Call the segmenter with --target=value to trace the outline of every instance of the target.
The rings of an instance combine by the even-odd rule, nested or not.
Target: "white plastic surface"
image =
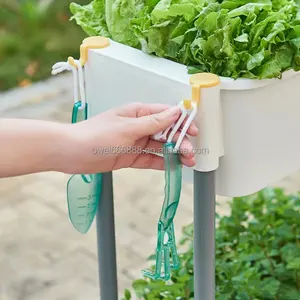
[[[220,158],[220,163],[216,173],[216,194],[224,196],[240,196],[253,193],[278,180],[300,169],[300,98],[297,91],[297,86],[300,78],[298,73],[290,71],[285,73],[282,80],[276,79],[259,81],[244,79],[234,80],[225,78],[221,78],[221,98],[222,122],[221,126],[224,142],[224,156]],[[188,73],[185,66],[167,60],[149,56],[133,48],[112,42],[112,46],[99,50],[90,50],[88,61],[85,67],[86,83],[86,98],[89,104],[90,114],[94,115],[116,106],[132,102],[157,102],[175,105],[181,100],[190,98],[191,90]],[[192,180],[192,169],[184,169],[185,180]],[[218,145],[222,153],[222,145]]]
[[[199,129],[198,137],[192,140],[195,151],[196,164],[194,168],[195,170],[205,172],[216,170],[219,166],[219,158],[224,154],[222,150],[223,146],[220,132],[222,129],[220,126],[220,85],[209,88],[200,88],[200,103],[195,120],[195,121]]]

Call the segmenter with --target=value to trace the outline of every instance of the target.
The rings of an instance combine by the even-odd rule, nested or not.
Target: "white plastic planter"
[[[300,98],[297,91],[297,82],[300,78],[298,73],[290,71],[284,74],[283,79],[261,80],[252,80],[244,79],[234,80],[226,78],[221,78],[220,93],[221,112],[220,117],[220,131],[214,128],[208,137],[216,133],[215,139],[211,139],[210,143],[216,141],[211,154],[218,158],[219,163],[212,169],[216,169],[216,194],[223,196],[240,196],[253,193],[278,180],[300,169]],[[89,103],[90,115],[94,115],[116,106],[132,102],[158,102],[176,105],[180,101],[191,97],[191,88],[186,67],[168,60],[150,56],[138,50],[111,41],[111,46],[97,50],[89,50],[89,57],[85,67],[86,89],[86,98]],[[185,169],[185,180],[192,180],[192,169]],[[210,97],[208,92],[202,101],[207,105]]]

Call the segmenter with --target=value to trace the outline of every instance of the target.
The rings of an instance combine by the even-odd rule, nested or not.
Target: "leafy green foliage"
[[[283,72],[289,69],[300,70],[300,11],[297,0],[251,0],[122,0],[93,0],[89,5],[83,6],[73,3],[70,7],[76,21],[89,35],[101,35],[109,37],[118,42],[141,49],[147,53],[166,58],[187,65],[190,73],[201,72],[211,72],[226,77],[238,78],[242,77],[263,79],[268,78],[281,77]]]
[[[300,195],[286,195],[282,189],[267,189],[246,197],[234,198],[231,204],[231,212],[229,216],[218,217],[218,227],[216,233],[216,300],[300,300]],[[193,224],[183,228],[183,237],[179,244],[189,249],[181,254],[181,268],[173,274],[171,282],[155,281],[141,279],[134,281],[133,288],[138,299],[151,300],[167,299],[178,300],[194,300],[193,287]],[[128,291],[124,299],[132,299]]]
[[[26,85],[32,82],[49,77],[51,74],[51,68],[54,63],[61,60],[65,61],[69,55],[76,57],[79,55],[79,46],[81,42],[87,35],[74,24],[70,24],[69,19],[71,16],[69,10],[70,1],[66,0],[62,1],[14,0],[0,0],[0,86],[0,90],[5,90],[20,85]],[[78,0],[82,4],[87,4],[90,0]]]

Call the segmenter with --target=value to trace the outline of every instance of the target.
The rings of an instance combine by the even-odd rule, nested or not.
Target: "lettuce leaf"
[[[123,43],[134,47],[138,45],[138,39],[134,33],[132,29],[131,23],[131,19],[135,17],[143,8],[144,4],[143,0],[113,0],[109,1],[105,1],[105,12],[107,27],[112,39],[120,43]]]
[[[300,12],[299,3],[293,0],[171,0],[93,0],[89,5],[83,6],[72,3],[70,7],[73,17],[88,35],[101,35],[109,37],[118,42],[138,48],[147,53],[166,58],[186,65],[190,73],[201,72],[212,72],[222,76],[236,78],[240,77],[261,79],[268,78],[281,78],[283,72],[289,69],[300,70]]]
[[[78,25],[82,27],[82,28],[88,35],[93,36],[101,36],[110,37],[106,23],[105,15],[104,11],[105,11],[105,0],[96,0],[85,6],[81,6],[75,3],[70,3],[70,10],[73,15],[71,18],[71,20],[75,19]]]

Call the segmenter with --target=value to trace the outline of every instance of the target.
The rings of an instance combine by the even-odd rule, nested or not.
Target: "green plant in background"
[[[246,197],[234,198],[231,204],[231,215],[218,217],[218,226],[216,234],[216,300],[300,300],[300,194],[287,196],[281,188],[272,189],[268,188],[258,193]],[[140,279],[133,282],[133,288],[138,299],[151,300],[193,300],[193,226],[189,225],[183,229],[183,237],[180,244],[189,249],[181,254],[181,267],[178,271],[174,272],[170,284],[160,281],[144,280]],[[132,299],[131,293],[126,289],[123,299],[127,300]]]
[[[70,1],[64,0],[55,1],[51,0],[0,0],[0,90],[5,90],[20,85],[27,85],[34,81],[46,78],[51,75],[51,66],[56,62],[62,60],[66,60],[69,55],[73,55],[75,57],[79,55],[79,46],[82,40],[87,36],[84,32],[73,23],[69,22],[70,15],[69,10]],[[84,0],[78,0],[84,5],[90,1]]]
[[[117,42],[141,49],[146,53],[169,59],[183,64],[189,67],[190,73],[201,72],[211,72],[221,76],[236,78],[244,77],[261,79],[270,78],[281,78],[282,72],[289,69],[300,70],[300,7],[297,0],[169,0],[93,0],[89,5],[83,6],[73,2],[70,7],[76,21],[88,35],[102,35],[110,37]]]

